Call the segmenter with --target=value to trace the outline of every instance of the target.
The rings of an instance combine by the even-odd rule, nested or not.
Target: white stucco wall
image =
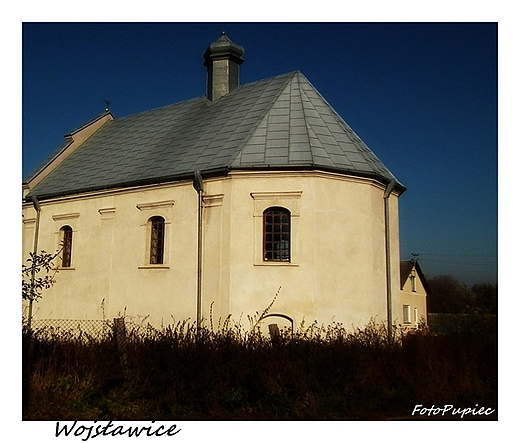
[[[206,180],[204,185],[203,280],[202,315],[209,326],[210,304],[214,327],[230,313],[245,326],[249,325],[247,317],[263,311],[270,303],[280,287],[278,297],[270,312],[290,315],[298,326],[303,318],[308,325],[315,320],[326,325],[334,320],[348,326],[364,326],[371,318],[386,321],[386,284],[383,186],[370,180],[319,172],[235,172],[224,178]],[[154,325],[167,324],[189,318],[196,320],[197,258],[197,192],[188,182],[95,193],[40,202],[39,248],[51,252],[59,248],[59,229],[66,224],[73,228],[72,269],[61,269],[56,277],[57,282],[34,307],[34,318],[60,318],[89,319],[112,318],[124,314],[128,317],[146,318]],[[271,206],[281,206],[291,210],[291,263],[267,263],[262,260],[262,211]],[[397,195],[391,194],[390,201],[393,309],[396,316],[400,310],[398,214]],[[165,218],[165,265],[147,265],[148,247],[147,219],[157,214]],[[31,204],[24,204],[23,258],[32,250],[36,213]]]

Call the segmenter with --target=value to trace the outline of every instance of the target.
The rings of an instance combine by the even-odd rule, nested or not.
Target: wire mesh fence
[[[143,336],[151,333],[150,331],[155,329],[147,323],[136,321],[131,318],[120,317],[112,319],[98,320],[64,319],[32,319],[30,327],[31,333],[34,337],[45,339],[81,340],[88,341],[99,341],[110,338],[116,338],[118,342],[128,340],[130,336]],[[28,330],[28,324],[27,319],[23,318],[22,323],[24,329]]]
[[[32,319],[31,326],[32,333],[42,338],[49,338],[97,340],[107,339],[112,331],[113,325],[112,321],[108,320],[87,320],[65,319]]]

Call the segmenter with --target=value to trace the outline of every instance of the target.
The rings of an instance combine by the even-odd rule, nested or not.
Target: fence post
[[[127,336],[126,331],[125,320],[123,316],[118,318],[114,318],[114,325],[113,329],[114,333],[114,338],[116,342],[119,354],[122,362],[126,365],[127,357],[126,351],[127,345]]]
[[[273,344],[277,344],[280,343],[280,333],[279,329],[278,324],[274,323],[268,325],[270,337]]]

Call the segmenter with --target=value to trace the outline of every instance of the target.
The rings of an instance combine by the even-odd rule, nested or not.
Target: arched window
[[[163,264],[164,260],[164,245],[165,221],[163,217],[158,216],[154,216],[149,220],[151,227],[150,255],[150,264]]]
[[[66,225],[60,229],[60,235],[62,250],[61,259],[62,257],[61,263],[61,267],[71,267],[72,240],[73,231],[70,226]]]
[[[284,208],[278,207],[270,207],[263,212],[263,241],[264,261],[281,261],[290,262],[290,237],[291,233],[290,226],[290,211]]]

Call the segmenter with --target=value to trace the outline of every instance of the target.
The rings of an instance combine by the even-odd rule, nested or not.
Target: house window
[[[414,309],[414,324],[417,326],[419,323],[418,309],[416,306]]]
[[[155,216],[150,218],[149,222],[151,226],[150,256],[150,264],[163,264],[164,258],[164,242],[165,222],[164,218],[159,216]]]
[[[72,228],[67,225],[60,228],[60,235],[62,250],[61,259],[62,259],[61,263],[61,267],[71,267],[72,238],[73,232]]]
[[[253,266],[299,267],[300,255],[300,202],[302,195],[302,191],[270,191],[268,192],[251,192],[251,197],[254,201],[253,208]],[[277,219],[283,223],[279,233],[275,232],[275,218],[273,218],[273,212],[283,215]]]
[[[411,288],[412,292],[416,292],[417,291],[416,282],[416,277],[415,275],[411,275],[410,277],[411,283]]]
[[[290,262],[290,213],[287,209],[279,207],[272,207],[265,210],[263,214],[263,239],[264,261],[275,261]]]
[[[411,324],[411,312],[410,305],[403,305],[403,320],[404,324]]]

